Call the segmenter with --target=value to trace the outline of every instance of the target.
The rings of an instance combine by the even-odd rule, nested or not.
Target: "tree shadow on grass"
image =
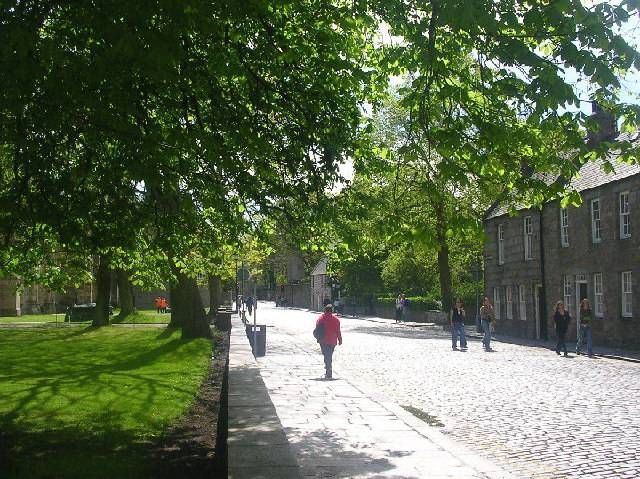
[[[63,347],[34,347],[22,355],[11,356],[12,365],[5,374],[0,373],[0,382],[13,385],[10,389],[0,390],[0,398],[11,400],[9,408],[0,409],[0,478],[69,478],[147,478],[160,477],[157,469],[149,473],[150,464],[158,464],[156,458],[150,458],[157,437],[144,440],[143,435],[160,434],[185,411],[195,391],[177,381],[176,373],[188,369],[194,349],[186,347],[195,340],[169,339],[172,335],[163,330],[143,341],[135,335],[126,335],[126,343],[118,342],[103,346],[109,351],[94,354],[101,345],[101,337],[77,349],[65,341],[77,336],[64,334],[57,337]],[[198,444],[191,444],[194,460],[184,462],[200,470],[205,470],[201,461],[208,451],[198,449]],[[152,412],[157,406],[159,397],[171,404],[175,401],[175,408],[158,415]],[[165,341],[154,344],[153,339],[162,337]],[[179,362],[182,369],[174,370]],[[18,352],[22,343],[17,343]]]
[[[148,477],[149,465],[145,456],[145,451],[148,445],[127,431],[113,429],[91,432],[73,428],[26,432],[15,429],[11,425],[3,424],[0,434],[0,476],[4,479],[24,478],[37,479],[70,479],[75,478],[98,479],[133,477]]]

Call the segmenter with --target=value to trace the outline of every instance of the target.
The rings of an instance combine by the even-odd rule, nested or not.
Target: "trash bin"
[[[68,313],[70,322],[78,322],[93,321],[95,316],[96,308],[96,303],[87,303],[85,304],[75,304],[69,308]]]
[[[246,328],[246,333],[252,348],[253,353],[255,357],[261,357],[266,355],[266,325],[262,324],[262,325],[259,324],[254,327],[253,325],[247,323]],[[255,331],[255,337],[257,344],[257,346],[253,344],[254,340],[254,329]]]
[[[231,312],[221,312],[219,309],[215,317],[214,323],[217,328],[222,331],[231,331]]]

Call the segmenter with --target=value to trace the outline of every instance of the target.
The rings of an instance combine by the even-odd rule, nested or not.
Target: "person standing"
[[[593,357],[592,342],[592,331],[591,324],[593,316],[588,299],[584,298],[580,304],[580,324],[576,347],[576,354],[580,355],[584,341],[586,340],[587,344],[587,350],[589,357]]]
[[[568,354],[566,344],[566,336],[571,318],[569,314],[565,309],[563,301],[557,301],[554,312],[554,318],[553,316],[557,336],[556,353],[560,355],[561,348],[564,352],[564,356],[568,358]]]
[[[154,299],[154,304],[158,315],[159,314],[161,313],[161,299],[159,296]]]
[[[491,334],[491,323],[495,318],[495,314],[494,309],[490,302],[489,298],[485,296],[483,300],[483,305],[480,309],[480,315],[481,323],[484,334],[482,342],[484,347],[485,351],[489,352],[493,351],[490,346]]]
[[[399,294],[395,302],[395,322],[397,323],[401,321],[402,317],[402,294],[403,293]]]
[[[407,319],[409,310],[409,299],[405,297],[407,296],[403,293],[401,295],[401,321],[406,323]]]
[[[166,298],[165,297],[161,297],[160,302],[161,309],[161,313],[166,314],[167,312],[168,302]]]
[[[449,318],[452,330],[452,349],[457,351],[457,337],[460,336],[460,345],[462,350],[467,350],[467,344],[465,335],[464,322],[466,314],[461,301],[457,299],[449,313]]]
[[[334,311],[336,315],[341,314],[342,310],[342,303],[340,298],[336,298],[334,302]]]
[[[336,344],[342,345],[342,339],[339,319],[333,313],[331,304],[327,304],[324,309],[324,313],[320,315],[316,322],[316,328],[322,324],[323,330],[323,336],[317,341],[319,342],[324,359],[325,369],[325,379],[332,379],[332,359]]]

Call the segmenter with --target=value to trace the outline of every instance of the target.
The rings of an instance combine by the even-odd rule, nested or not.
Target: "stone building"
[[[310,309],[317,311],[322,311],[325,305],[331,302],[332,294],[329,279],[327,272],[327,258],[322,258],[317,264],[311,273],[311,304]]]
[[[640,225],[640,165],[619,163],[614,152],[609,158],[616,171],[605,174],[600,161],[586,163],[569,186],[580,193],[583,203],[578,207],[561,208],[558,201],[546,203],[539,209],[519,209],[517,216],[508,216],[505,206],[495,205],[485,215],[484,228],[487,239],[484,250],[485,274],[485,293],[495,305],[497,319],[496,330],[504,334],[536,339],[555,338],[552,315],[556,301],[563,300],[573,319],[569,338],[575,340],[579,316],[579,303],[582,298],[589,299],[595,318],[592,328],[595,345],[640,348],[640,292],[637,287],[640,270],[640,233],[635,225]],[[638,133],[623,138],[640,145]]]
[[[93,302],[95,298],[95,284],[88,283],[77,288],[69,288],[65,293],[53,292],[38,284],[27,287],[22,290],[18,290],[18,280],[4,277],[0,282],[0,316],[18,316],[26,314],[64,313],[67,307],[74,304],[87,303]]]

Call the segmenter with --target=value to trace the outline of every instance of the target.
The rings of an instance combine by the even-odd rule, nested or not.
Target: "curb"
[[[464,445],[449,438],[443,433],[433,426],[427,424],[397,404],[392,402],[384,402],[379,403],[395,415],[418,433],[431,441],[438,446],[452,454],[467,466],[472,468],[483,474],[488,478],[493,479],[515,479],[515,476],[492,462],[480,456]]]

